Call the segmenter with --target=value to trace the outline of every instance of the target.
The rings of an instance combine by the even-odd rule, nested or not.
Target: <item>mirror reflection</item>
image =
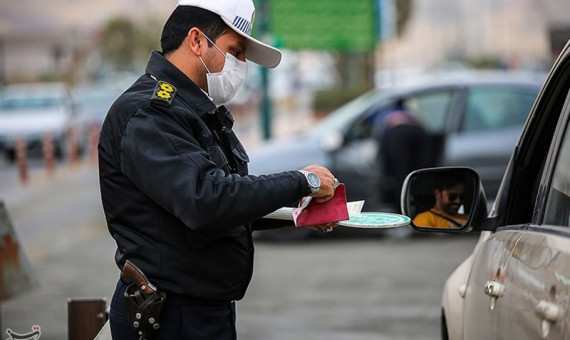
[[[454,170],[449,170],[420,175],[412,178],[409,187],[408,207],[409,213],[413,216],[412,221],[417,227],[448,229],[456,229],[464,227],[468,222],[473,203],[475,182],[472,174],[466,171]]]

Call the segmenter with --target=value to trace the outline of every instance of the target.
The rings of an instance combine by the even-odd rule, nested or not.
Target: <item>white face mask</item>
[[[200,56],[198,57],[208,72],[207,76],[208,94],[212,99],[213,103],[219,106],[229,101],[234,97],[246,78],[248,68],[247,63],[239,60],[229,53],[223,53],[220,48],[211,41],[207,36],[202,33],[207,40],[211,42],[222,55],[225,55],[225,60],[224,65],[221,71],[217,73],[211,73],[206,65]]]

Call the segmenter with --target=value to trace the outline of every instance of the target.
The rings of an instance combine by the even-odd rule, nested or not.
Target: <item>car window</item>
[[[357,120],[350,126],[345,135],[345,138],[347,142],[372,138],[377,138],[382,128],[384,119],[387,113],[391,112],[395,109],[391,106],[389,108],[376,106],[370,108]]]
[[[10,98],[0,99],[0,110],[13,110],[36,109],[43,109],[56,107],[64,105],[61,98],[49,97],[37,97],[35,98]]]
[[[525,122],[536,97],[537,94],[520,91],[507,90],[498,88],[489,88],[487,89],[475,89],[469,92],[466,113],[463,120],[462,131],[471,132],[469,131],[491,130],[515,126],[522,126]]]
[[[405,100],[406,107],[411,111],[413,115],[417,117],[429,133],[439,134],[443,133],[453,94],[452,90],[448,90],[444,91],[441,91],[419,94],[412,96]]]
[[[416,94],[403,98],[403,104],[421,123],[429,133],[438,134],[443,133],[448,112],[451,104],[452,96],[451,90],[433,92]],[[345,137],[347,141],[361,140],[378,136],[381,132],[383,125],[384,119],[388,113],[401,109],[395,104],[379,108],[380,105],[368,109],[367,113],[363,114],[361,119],[357,120],[350,128],[347,132]]]
[[[342,131],[349,124],[357,118],[363,115],[363,112],[368,112],[381,105],[386,101],[391,91],[383,91],[373,90],[344,105],[330,114],[313,129],[306,132],[312,136],[320,137],[328,135],[334,131]]]
[[[567,133],[566,134],[556,161],[556,164],[546,204],[546,208],[544,218],[544,223],[552,225],[565,226],[570,226],[570,140]],[[568,127],[567,125],[566,131],[568,131]]]

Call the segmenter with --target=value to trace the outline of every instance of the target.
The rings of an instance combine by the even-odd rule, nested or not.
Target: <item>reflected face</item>
[[[457,184],[450,188],[445,188],[442,190],[435,189],[436,207],[445,212],[449,214],[453,215],[457,214],[459,209],[463,203],[464,195],[464,184]]]

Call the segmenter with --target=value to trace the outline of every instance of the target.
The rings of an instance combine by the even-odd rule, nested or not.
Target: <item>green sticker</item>
[[[348,227],[363,228],[392,228],[396,227],[405,226],[410,223],[410,217],[398,214],[386,213],[368,212],[364,212],[357,215],[351,215],[349,220],[340,222],[339,225]]]

